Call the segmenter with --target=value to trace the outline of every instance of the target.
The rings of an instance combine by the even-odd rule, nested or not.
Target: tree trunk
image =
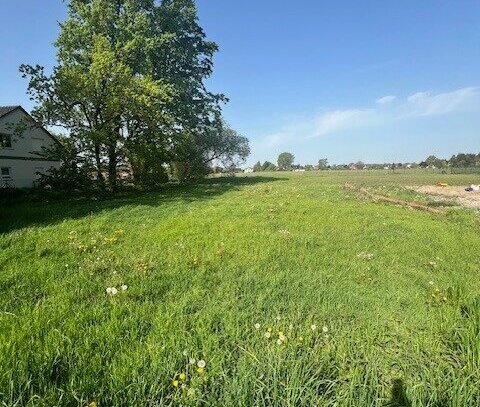
[[[109,185],[112,192],[116,192],[118,187],[117,178],[117,158],[116,145],[116,141],[112,141],[108,148],[108,157],[109,161],[108,166],[108,171]]]
[[[102,171],[102,167],[100,153],[100,144],[96,143],[95,146],[95,155],[97,174],[97,183],[99,187],[102,191],[105,191],[105,182],[104,177]]]

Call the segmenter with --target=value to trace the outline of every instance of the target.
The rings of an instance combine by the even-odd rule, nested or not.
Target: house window
[[[12,148],[12,139],[10,135],[2,134],[0,134],[0,148]]]
[[[0,172],[2,180],[3,179],[10,179],[12,177],[11,172],[11,168],[9,167],[1,167]]]

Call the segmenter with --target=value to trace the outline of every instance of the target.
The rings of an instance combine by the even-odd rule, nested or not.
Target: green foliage
[[[253,171],[255,172],[259,172],[263,171],[262,165],[259,160],[253,167]]]
[[[367,200],[341,188],[347,182],[373,187],[434,184],[440,180],[456,186],[474,182],[475,177],[414,170],[410,172],[348,171],[221,178],[108,201],[27,202],[3,207],[0,219],[0,401],[6,406],[147,406],[393,406],[397,405],[463,407],[480,405],[479,353],[478,254],[480,246],[479,219],[474,212],[453,209],[446,217]],[[206,361],[202,372],[197,370],[199,359]]]
[[[56,135],[58,143],[54,143],[49,149],[44,148],[39,155],[43,158],[60,162],[59,168],[53,168],[47,173],[40,174],[38,184],[40,188],[57,190],[62,191],[71,191],[87,192],[92,190],[92,178],[93,166],[89,160],[81,156],[80,151],[72,138]]]
[[[210,159],[241,157],[248,153],[248,140],[229,137],[221,121],[220,103],[226,101],[225,96],[210,93],[203,82],[212,73],[213,65],[212,58],[217,49],[216,44],[206,40],[205,34],[199,25],[194,0],[165,0],[158,4],[152,0],[73,0],[69,3],[67,20],[62,24],[59,36],[56,42],[58,61],[51,75],[47,75],[43,67],[24,65],[19,69],[29,80],[29,93],[37,104],[34,115],[37,120],[44,124],[64,127],[84,156],[92,160],[101,189],[105,187],[104,172],[108,173],[108,185],[114,190],[117,184],[117,168],[119,164],[131,166],[136,181],[143,183],[161,182],[166,174],[160,169],[179,161],[188,170],[185,175],[189,178],[203,175]]]
[[[268,161],[265,161],[262,166],[262,170],[265,171],[276,171],[277,168],[276,165]]]
[[[174,178],[180,181],[190,180],[202,177],[211,172],[211,167],[218,163],[222,164],[224,168],[234,168],[246,159],[250,153],[250,149],[248,139],[242,136],[232,129],[224,122],[219,120],[210,126],[207,136],[203,138],[202,144],[198,144],[198,137],[191,133],[183,133],[184,141],[177,146],[172,167]]]
[[[429,166],[433,166],[437,168],[443,168],[447,167],[448,162],[446,160],[440,159],[433,155],[430,155],[425,161]]]
[[[480,153],[478,154],[469,154],[459,153],[459,154],[452,156],[449,161],[451,167],[456,168],[463,168],[480,167]]]
[[[294,160],[294,155],[290,153],[286,152],[285,152],[279,155],[277,162],[278,166],[280,170],[290,170],[292,167]]]
[[[324,158],[318,161],[318,169],[320,170],[324,170],[328,169],[328,159]]]

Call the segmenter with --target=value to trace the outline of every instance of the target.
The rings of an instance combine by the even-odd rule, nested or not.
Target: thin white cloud
[[[467,87],[450,92],[433,95],[433,94],[426,92],[420,92],[413,94],[407,98],[406,104],[411,111],[411,116],[430,116],[446,114],[457,111],[461,111],[476,110],[480,108],[480,87]]]
[[[315,120],[315,131],[312,136],[316,137],[325,135],[356,127],[360,127],[368,124],[376,119],[376,112],[372,109],[352,109],[350,110],[341,110],[325,113],[319,116]]]
[[[380,105],[386,105],[391,103],[396,100],[396,96],[390,95],[379,98],[379,99],[376,100],[376,103]]]
[[[264,138],[261,143],[263,147],[270,148],[274,148],[282,144],[286,141],[286,133],[278,132],[279,133],[272,134],[265,137]]]
[[[402,99],[394,96],[385,96],[377,100],[373,107],[329,111],[307,118],[292,122],[287,126],[283,126],[278,132],[266,136],[257,143],[258,147],[269,148],[276,148],[292,140],[320,137],[332,134],[338,134],[363,128],[392,124],[398,121],[431,116],[437,116],[464,111],[480,110],[480,87],[466,87],[449,92],[434,94],[427,92],[418,92]]]

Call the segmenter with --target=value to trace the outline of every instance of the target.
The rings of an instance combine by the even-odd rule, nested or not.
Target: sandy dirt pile
[[[464,207],[476,209],[480,209],[480,192],[469,192],[465,191],[465,186],[439,186],[426,185],[422,186],[416,186],[411,188],[417,192],[435,196],[437,197],[456,201],[460,205]]]

